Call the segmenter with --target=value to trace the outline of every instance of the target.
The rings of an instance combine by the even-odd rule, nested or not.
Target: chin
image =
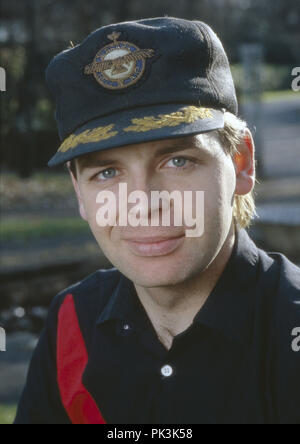
[[[179,280],[178,277],[170,277],[161,276],[163,277],[151,276],[141,276],[143,275],[135,276],[134,275],[130,277],[130,279],[135,285],[145,288],[149,288],[168,287],[175,286],[180,284],[185,280]]]
[[[162,261],[162,258],[152,258],[145,261],[141,260],[139,263],[131,264],[130,268],[128,262],[125,267],[117,267],[125,276],[139,286],[147,288],[162,287],[178,285],[186,280],[188,276],[188,270],[185,270],[181,263],[170,263],[170,259]]]

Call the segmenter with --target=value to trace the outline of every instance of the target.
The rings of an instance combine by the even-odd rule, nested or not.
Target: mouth
[[[154,257],[167,255],[173,253],[183,242],[185,235],[175,237],[171,238],[155,237],[141,238],[136,238],[133,240],[125,240],[129,248],[132,252],[134,254],[141,257]]]

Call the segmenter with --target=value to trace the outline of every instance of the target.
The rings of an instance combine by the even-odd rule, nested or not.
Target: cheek
[[[235,192],[236,186],[236,174],[235,167],[230,157],[227,157],[227,160],[225,164],[224,164],[221,184],[222,190],[223,199],[232,206],[234,201]]]
[[[221,220],[231,216],[234,200],[234,196],[236,184],[236,179],[234,167],[232,161],[228,159],[217,164],[211,173],[207,182],[207,186],[205,192],[205,202],[206,220],[207,224],[210,224],[213,218]]]
[[[98,205],[96,201],[97,197],[97,193],[95,191],[83,190],[82,193],[82,197],[83,205],[85,209],[88,220],[88,221],[91,225],[96,218],[96,214],[98,207]]]
[[[109,234],[111,227],[100,227],[97,223],[97,213],[101,205],[97,202],[97,198],[99,191],[94,189],[82,189],[82,200],[85,211],[87,218],[88,223],[92,232],[98,241],[101,239],[106,239]]]
[[[223,219],[227,217],[232,217],[232,211],[234,202],[234,198],[236,183],[236,179],[235,170],[231,160],[219,166],[217,170],[217,179],[215,187],[215,201],[217,205],[217,208],[220,214],[220,219]]]
[[[97,222],[97,212],[100,207],[98,203],[96,206],[90,208],[88,215],[88,222],[91,230],[100,248],[107,257],[109,257],[109,252],[113,249],[113,245],[111,245],[111,233],[113,228],[109,226],[105,227],[99,226]]]

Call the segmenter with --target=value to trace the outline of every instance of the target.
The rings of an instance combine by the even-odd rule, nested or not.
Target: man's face
[[[90,154],[79,159],[77,171],[77,180],[73,179],[79,202],[82,217],[87,220],[100,248],[113,265],[123,274],[137,285],[145,287],[159,287],[179,284],[195,276],[207,268],[219,253],[227,237],[233,222],[233,206],[236,187],[236,172],[235,165],[230,155],[226,154],[216,132],[208,134],[143,143]],[[97,202],[97,197],[100,191],[112,191],[116,197],[117,209],[119,208],[119,187],[121,183],[127,185],[129,195],[132,191],[143,191],[150,198],[151,191],[179,191],[183,197],[184,191],[192,191],[195,197],[197,191],[204,191],[204,234],[200,237],[186,237],[185,232],[188,227],[183,225],[179,227],[174,225],[174,218],[171,218],[171,226],[146,227],[118,226],[100,227],[97,222],[97,213],[100,206]],[[154,209],[147,208],[148,217]],[[135,205],[129,204],[128,210]],[[161,212],[161,207],[154,210]]]

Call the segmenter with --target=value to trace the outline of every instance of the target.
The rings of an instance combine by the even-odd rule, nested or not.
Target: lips
[[[124,240],[127,244],[132,253],[138,256],[147,257],[163,256],[164,255],[170,254],[176,250],[184,240],[185,235],[181,235],[176,237],[148,237],[129,239]]]

